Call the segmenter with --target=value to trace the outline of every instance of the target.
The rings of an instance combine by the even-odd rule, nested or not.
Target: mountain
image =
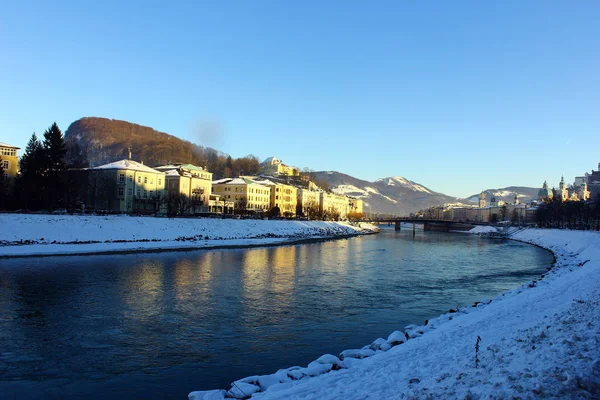
[[[96,166],[127,158],[130,150],[132,159],[152,166],[173,163],[189,163],[207,168],[214,173],[214,178],[237,176],[242,172],[246,174],[253,174],[259,171],[259,161],[257,157],[251,155],[235,159],[222,152],[211,148],[198,145],[166,133],[157,131],[152,128],[125,121],[94,117],[85,117],[73,122],[65,132],[65,141],[67,145],[67,151],[66,160],[69,165],[75,167]]]
[[[400,215],[406,215],[431,206],[446,204],[454,204],[458,202],[457,198],[436,192],[422,185],[399,176],[390,177],[378,179],[374,182],[361,180],[345,174],[334,171],[320,171],[313,174],[316,178],[326,182],[335,193],[361,198],[365,204],[365,212]]]
[[[521,203],[526,203],[537,199],[539,188],[515,186],[509,186],[509,187],[494,189],[488,189],[484,191],[486,194],[486,202],[489,204],[493,195],[497,201],[502,200],[507,203],[513,203],[515,195],[517,192]],[[460,200],[466,203],[471,203],[478,204],[479,192],[465,199]]]

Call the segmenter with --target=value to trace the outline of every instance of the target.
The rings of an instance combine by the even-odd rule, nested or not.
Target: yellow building
[[[166,183],[166,195],[170,202],[170,206],[173,207],[175,202],[179,213],[188,214],[192,214],[209,212],[209,205],[212,192],[212,174],[204,169],[190,164],[170,164],[153,168],[165,173]]]
[[[320,198],[321,192],[319,191],[306,189],[302,188],[298,188],[297,193],[297,203],[300,207],[304,216],[311,219],[316,218],[319,212],[320,208]]]
[[[135,161],[126,159],[89,169],[89,203],[96,211],[119,212],[161,213],[166,211],[165,180],[165,174]]]
[[[262,180],[257,182],[271,188],[271,195],[270,204],[271,208],[278,207],[282,216],[288,217],[292,217],[296,216],[298,200],[298,188],[293,186],[268,180]]]
[[[0,142],[0,161],[2,164],[4,174],[6,178],[13,179],[17,176],[19,169],[19,164],[18,160],[17,151],[21,148],[4,143]]]
[[[300,172],[298,168],[286,165],[280,160],[275,157],[269,157],[260,165],[262,173],[267,175],[282,176],[299,176]]]
[[[243,214],[248,212],[261,213],[269,211],[271,202],[271,188],[258,182],[245,178],[226,178],[212,182],[212,190],[213,194],[218,196],[225,205],[225,212]]]
[[[321,192],[320,195],[320,210],[322,214],[324,219],[346,219],[348,211],[349,202],[347,196],[338,195],[333,193]]]
[[[363,200],[361,199],[352,197],[348,197],[348,213],[359,214],[363,214]]]

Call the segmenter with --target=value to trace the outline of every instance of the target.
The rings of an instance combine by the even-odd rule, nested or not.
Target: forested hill
[[[125,121],[94,117],[86,117],[73,122],[65,132],[65,138],[68,150],[67,155],[68,164],[75,167],[96,166],[115,161],[128,157],[128,151],[130,147],[133,160],[142,162],[150,166],[172,163],[190,163],[198,166],[207,167],[209,171],[214,173],[215,178],[235,176],[241,174],[254,174],[258,172],[259,166],[259,159],[253,155],[235,159],[220,151],[198,145],[178,138],[172,135],[154,130],[154,129]]]

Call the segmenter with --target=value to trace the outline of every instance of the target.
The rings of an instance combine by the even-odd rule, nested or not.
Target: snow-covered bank
[[[363,223],[355,225],[345,222],[245,220],[193,218],[177,219],[146,217],[114,216],[41,215],[35,214],[0,214],[0,257],[86,254],[99,253],[196,249],[207,248],[270,245],[281,243],[291,243],[317,239],[326,239],[378,232],[378,228],[372,225]]]
[[[252,399],[313,399],[482,398],[600,398],[600,237],[598,232],[544,230],[531,229],[516,233],[513,238],[538,245],[553,251],[556,257],[555,267],[536,280],[499,296],[491,301],[461,308],[428,321],[424,326],[407,326],[403,332],[394,332],[386,339],[379,339],[361,349],[344,351],[339,356],[325,355],[304,368],[294,367],[280,370],[272,375],[248,377],[234,383],[230,391],[190,392],[190,399],[222,399],[226,397],[243,398],[252,395]]]

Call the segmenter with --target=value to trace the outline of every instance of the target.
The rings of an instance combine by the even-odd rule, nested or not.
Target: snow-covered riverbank
[[[349,236],[377,232],[378,228],[372,225],[363,223],[355,225],[345,222],[246,220],[194,218],[176,219],[147,217],[113,216],[42,215],[36,214],[0,214],[0,257],[89,254],[120,252],[154,251],[270,245]]]
[[[410,326],[393,333],[386,339],[379,339],[361,349],[347,350],[338,356],[326,355],[304,367],[282,369],[271,375],[250,377],[234,382],[230,391],[220,390],[190,393],[190,400],[252,397],[258,399],[314,399],[481,398],[600,398],[600,263],[600,234],[596,232],[545,230],[530,229],[517,233],[513,238],[552,250],[556,257],[556,265],[539,279],[500,295],[491,301],[462,308],[428,321],[422,326]]]

